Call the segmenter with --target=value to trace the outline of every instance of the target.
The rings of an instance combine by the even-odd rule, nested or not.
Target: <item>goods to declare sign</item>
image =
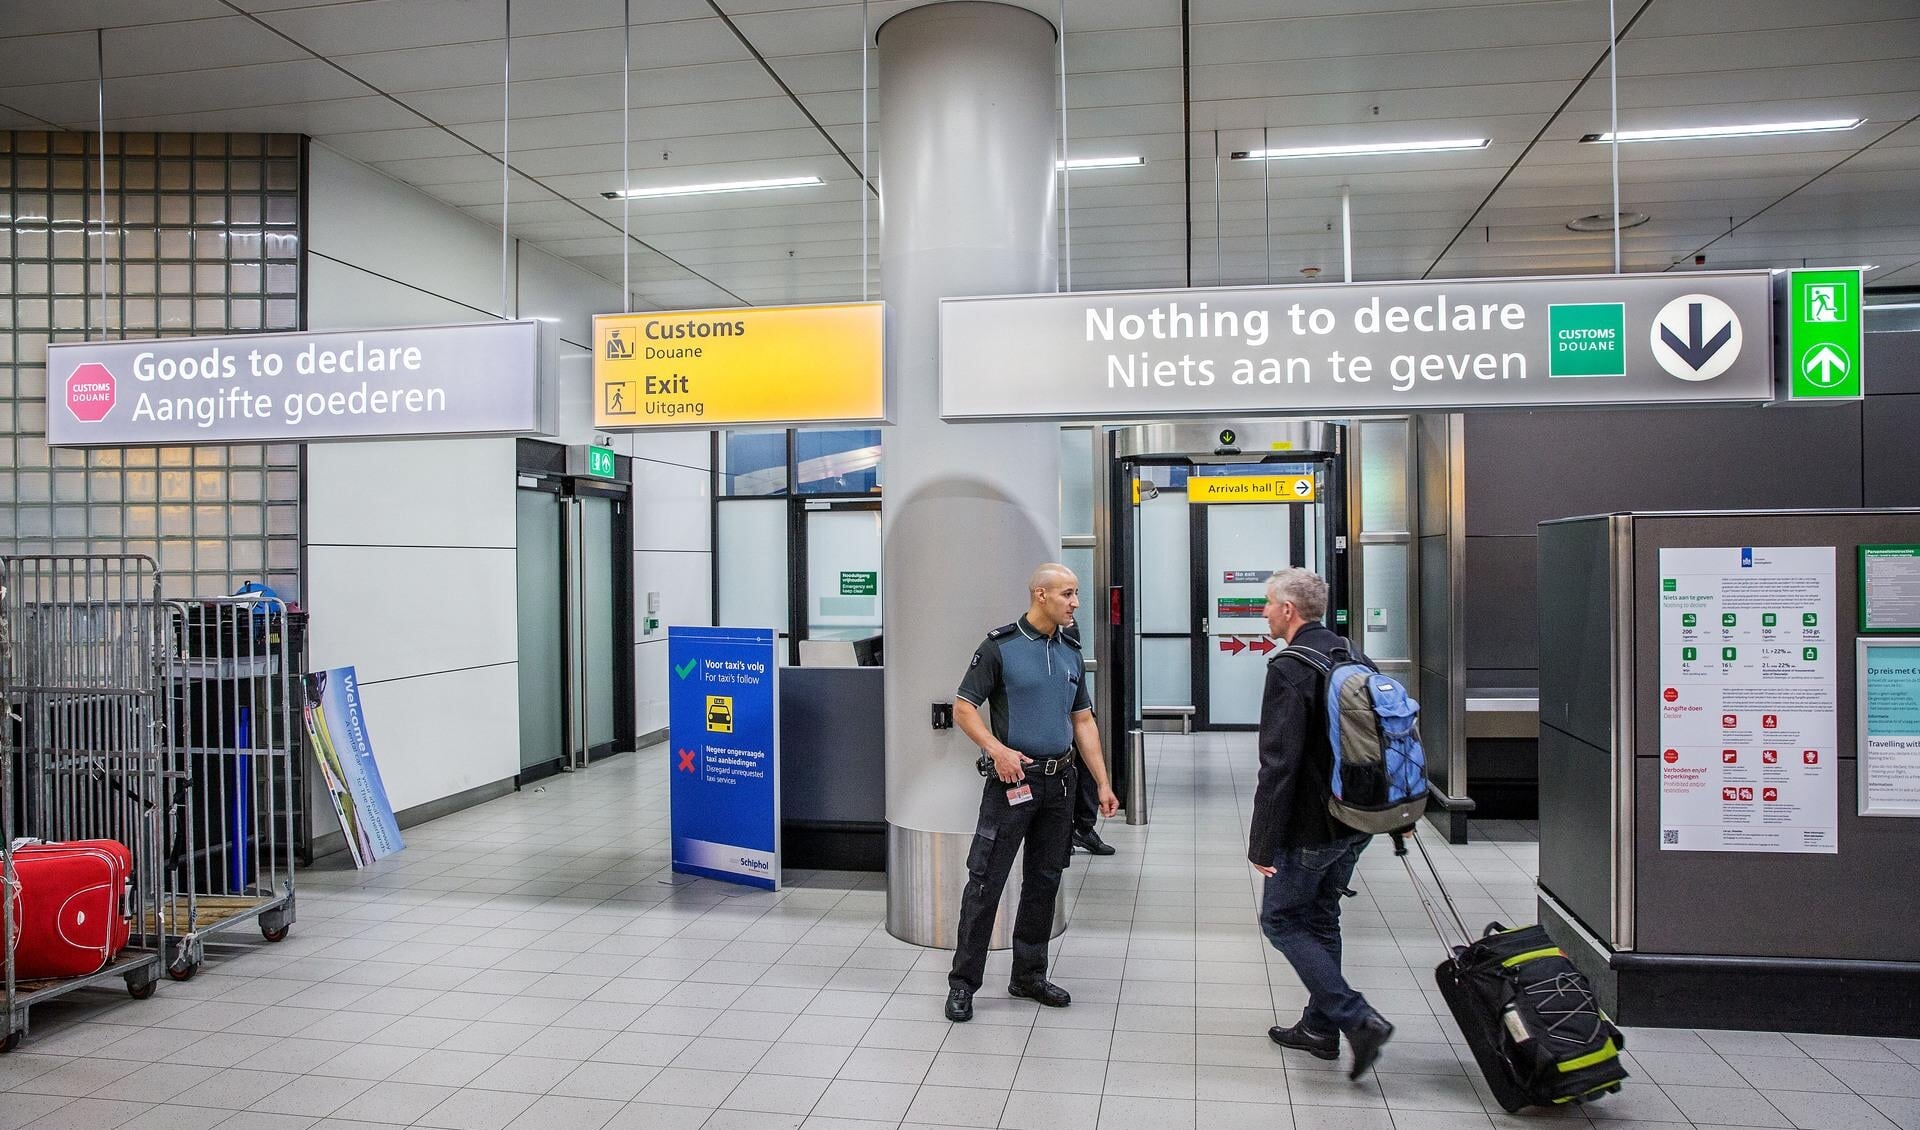
[[[554,335],[531,320],[465,325],[49,344],[47,351],[48,443],[53,446],[95,446],[301,442],[332,439],[555,434],[557,409],[551,381]]]
[[[780,884],[780,813],[777,688],[778,664],[774,632],[770,629],[668,627],[668,648],[671,838],[672,870],[776,891]]]
[[[1214,504],[1241,503],[1310,502],[1315,499],[1315,482],[1312,476],[1294,475],[1247,476],[1194,476],[1187,479],[1188,501]]]
[[[1920,545],[1905,544],[1859,546],[1860,631],[1864,633],[1920,631]]]
[[[941,415],[948,420],[1011,418],[1115,419],[1247,413],[1767,401],[1773,397],[1773,278],[1768,271],[1729,272],[1116,292],[944,299],[941,303]]]
[[[1858,702],[1858,813],[1863,816],[1920,817],[1920,639],[1857,640]]]
[[[1835,854],[1838,850],[1836,550],[1831,547],[1662,548],[1660,552],[1661,850]]]
[[[596,315],[594,321],[595,427],[610,430],[840,423],[885,424],[884,303],[868,302],[810,306],[766,307]]]

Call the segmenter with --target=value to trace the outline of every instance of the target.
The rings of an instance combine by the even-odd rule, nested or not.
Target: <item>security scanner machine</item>
[[[1604,1006],[1621,1024],[1909,1036],[1920,1033],[1920,931],[1915,930],[1920,854],[1920,510],[1616,513],[1540,525],[1540,903],[1542,922],[1596,984]]]

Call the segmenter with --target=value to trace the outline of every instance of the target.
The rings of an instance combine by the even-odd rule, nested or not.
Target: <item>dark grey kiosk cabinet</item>
[[[1540,909],[1543,923],[1594,980],[1606,1008],[1623,1025],[1920,1036],[1920,818],[1861,815],[1857,729],[1857,646],[1863,622],[1860,546],[1920,543],[1920,510],[1618,513],[1548,522],[1539,526],[1540,644]],[[1832,549],[1827,617],[1812,611],[1813,579],[1761,577],[1774,559],[1827,559],[1821,548]],[[1770,687],[1736,685],[1758,677],[1759,663],[1771,664]],[[1681,562],[1726,562],[1683,578]]]

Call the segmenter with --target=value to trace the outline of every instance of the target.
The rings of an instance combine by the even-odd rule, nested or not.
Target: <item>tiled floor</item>
[[[1353,1084],[1331,1065],[1273,1048],[1263,1031],[1304,1002],[1296,980],[1254,926],[1255,876],[1241,860],[1254,761],[1249,738],[1155,736],[1151,825],[1107,828],[1118,856],[1073,864],[1073,925],[1060,942],[1055,976],[1076,994],[1073,1007],[1055,1012],[1008,999],[993,975],[971,1025],[940,1019],[948,956],[895,942],[882,929],[884,896],[877,876],[799,875],[777,896],[673,877],[667,872],[664,753],[657,747],[409,831],[407,852],[367,872],[316,871],[303,876],[299,923],[281,946],[251,945],[145,1003],[114,995],[37,1013],[29,1042],[0,1061],[0,1130],[179,1130],[417,1125],[453,1130],[852,1129],[942,1125],[1031,1129],[1483,1130],[1544,1118],[1621,1130],[1680,1125],[1920,1130],[1920,1042],[1649,1029],[1629,1033],[1634,1078],[1624,1093],[1587,1108],[1516,1118],[1499,1113],[1453,1040],[1429,978],[1439,945],[1401,867],[1381,841],[1362,859],[1360,893],[1346,912],[1350,975],[1400,1028],[1375,1075]],[[1433,847],[1469,918],[1531,919],[1535,849],[1525,825],[1504,825],[1468,848]]]

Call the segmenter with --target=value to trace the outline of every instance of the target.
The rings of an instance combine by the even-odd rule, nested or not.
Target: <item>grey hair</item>
[[[1307,569],[1295,567],[1272,572],[1267,582],[1268,600],[1292,602],[1301,616],[1311,621],[1325,617],[1329,596],[1329,586],[1324,579]]]

